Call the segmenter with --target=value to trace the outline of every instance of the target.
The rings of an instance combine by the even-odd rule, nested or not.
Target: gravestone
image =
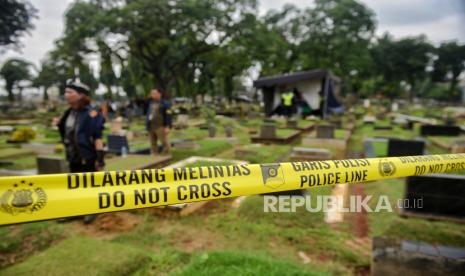
[[[366,115],[363,119],[364,124],[374,124],[376,121],[376,117],[367,115],[367,117]]]
[[[410,203],[406,206],[403,206],[403,212],[437,217],[446,217],[464,220],[465,218],[465,175],[441,174],[429,174],[431,175],[417,176],[413,176],[407,177],[405,191],[405,199]],[[412,204],[416,202],[416,205]],[[417,203],[421,203],[421,206]]]
[[[127,148],[126,149],[126,152],[129,152],[129,146],[128,141],[126,136],[120,135],[115,135],[111,134],[107,136],[107,142],[108,152],[116,154],[121,155],[123,147]]]
[[[272,122],[267,122],[265,121],[261,126],[260,137],[262,138],[273,139],[277,137],[276,130],[276,123]]]
[[[335,127],[336,128],[342,128],[342,120],[340,119],[334,119],[330,120],[331,125]]]
[[[225,133],[227,138],[228,136],[228,138],[233,136],[232,129],[232,127],[230,126],[225,126]]]
[[[422,125],[420,129],[420,132],[422,136],[456,136],[460,135],[461,130],[460,127],[456,126],[438,125]]]
[[[363,104],[365,108],[369,108],[370,106],[370,100],[369,99],[365,99],[363,103]]]
[[[286,128],[289,128],[294,129],[298,128],[298,121],[295,119],[288,119],[286,122]]]
[[[403,156],[418,155],[422,155],[424,154],[425,142],[423,141],[408,140],[394,139],[389,139],[388,142],[388,157]]]
[[[367,140],[366,140],[363,142],[364,146],[364,152],[365,156],[369,158],[373,158],[376,157],[375,150],[372,142]]]
[[[421,242],[404,240],[400,241],[388,239],[383,237],[373,237],[371,275],[375,276],[394,275],[424,275],[428,276],[439,275],[462,275],[465,270],[465,248],[446,246]]]
[[[215,137],[216,133],[216,126],[212,123],[210,123],[208,129],[209,137]]]
[[[65,159],[60,157],[38,156],[36,160],[37,164],[38,172],[38,174],[48,174],[63,173],[67,173],[69,170],[68,165]]]
[[[196,150],[200,148],[200,145],[197,143],[191,140],[181,140],[174,143],[174,147],[177,149],[186,150]]]
[[[335,127],[331,125],[318,125],[316,129],[316,134],[317,138],[332,139],[334,139],[334,133]]]
[[[307,161],[326,160],[331,159],[331,154],[329,150],[328,149],[316,148],[294,147],[292,148],[291,159],[293,161]]]
[[[188,127],[189,115],[185,114],[180,114],[177,116],[177,120],[175,126],[177,128],[186,128]]]
[[[454,126],[456,123],[456,119],[451,117],[448,117],[444,118],[444,124],[447,126]]]
[[[113,120],[110,124],[110,130],[112,134],[120,135],[124,135],[125,131],[123,129],[123,118],[121,117],[117,117],[117,118]]]
[[[393,121],[394,124],[401,125],[405,125],[409,123],[410,121],[403,117],[397,116],[396,116]],[[413,127],[413,122],[412,125]]]

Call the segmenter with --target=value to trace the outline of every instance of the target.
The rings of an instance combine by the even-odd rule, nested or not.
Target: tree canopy
[[[420,91],[425,81],[450,83],[448,94],[449,99],[458,97],[457,87],[459,75],[464,71],[464,45],[456,42],[446,42],[436,47],[428,41],[427,36],[419,36],[394,39],[391,35],[375,36],[377,22],[375,13],[357,0],[317,0],[311,8],[301,9],[289,4],[260,16],[256,0],[90,0],[73,2],[65,14],[65,27],[63,36],[57,40],[55,49],[48,54],[42,65],[35,83],[43,88],[51,84],[62,86],[66,79],[78,77],[95,89],[101,84],[106,88],[108,97],[112,97],[119,86],[130,97],[139,97],[154,87],[166,90],[171,96],[220,95],[232,98],[241,86],[242,77],[254,72],[264,76],[321,68],[329,69],[343,80],[342,92],[363,96],[379,94],[392,98],[402,96],[410,99],[418,95],[428,95]],[[91,70],[90,63],[98,64],[97,70]]]
[[[19,46],[19,38],[25,33],[33,29],[32,19],[37,17],[37,11],[29,2],[20,0],[0,0],[0,46],[5,46],[10,45]]]

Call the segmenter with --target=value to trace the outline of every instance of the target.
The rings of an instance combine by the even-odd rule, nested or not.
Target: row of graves
[[[368,114],[357,113],[341,117],[334,117],[324,121],[316,118],[302,119],[264,118],[254,113],[251,117],[231,118],[223,116],[207,116],[203,117],[181,114],[177,115],[171,135],[172,151],[170,155],[151,155],[149,139],[142,119],[129,121],[119,118],[112,121],[106,132],[107,170],[119,170],[172,167],[190,167],[297,161],[311,161],[346,158],[353,155],[355,150],[361,152],[361,156],[372,157],[419,155],[434,153],[463,152],[459,142],[462,138],[462,127],[440,124],[437,120],[394,113]],[[414,273],[425,267],[419,264],[427,262],[433,272],[447,272],[453,274],[459,271],[465,271],[463,258],[465,254],[463,249],[410,241],[394,242],[376,237],[373,241],[372,262],[372,272],[375,276],[401,272]],[[400,216],[464,222],[465,212],[465,177],[461,175],[436,174],[432,175],[405,178],[404,198],[413,201],[423,200],[425,208],[406,207],[398,211]],[[18,157],[27,156],[30,167],[22,171],[26,174],[68,172],[62,149],[58,146],[59,138],[50,134],[55,131],[51,125],[39,130],[46,135],[41,143],[21,143],[15,145],[15,151],[22,151],[21,155],[11,155],[3,148],[0,157],[0,162],[14,162]],[[189,215],[208,206],[205,201],[156,208],[156,212],[173,212],[182,216]],[[343,220],[343,215],[337,212],[329,212],[324,216],[327,223],[337,223]],[[350,193],[348,185],[336,185],[332,190],[332,194],[347,197]],[[243,201],[244,197],[230,200],[231,206],[236,208]],[[7,140],[12,130],[3,125],[5,132],[0,138]],[[306,191],[299,190],[283,193],[289,195],[303,195]],[[0,173],[18,175],[19,171],[2,170]],[[437,138],[449,146],[443,148],[437,144]],[[360,145],[351,144],[355,139]],[[33,152],[34,163],[30,161]]]
[[[414,116],[397,113],[381,114],[364,116],[362,128],[372,135],[363,136],[363,149],[366,157],[381,157],[408,156],[430,154],[465,153],[465,136],[463,132],[463,127],[437,118]],[[375,237],[372,242],[373,246],[371,270],[373,275],[389,275],[397,273],[424,274],[425,264],[428,268],[427,275],[447,274],[460,275],[465,271],[465,248],[454,247],[420,241],[400,240],[395,240],[384,237]],[[460,224],[465,222],[465,176],[462,171],[454,174],[432,173],[427,175],[406,177],[403,194],[403,202],[416,203],[399,206],[398,215],[406,219],[415,218],[437,221],[446,221]],[[423,168],[427,170],[434,172],[435,168]]]

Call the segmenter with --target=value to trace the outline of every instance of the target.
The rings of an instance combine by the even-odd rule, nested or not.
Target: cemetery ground
[[[397,204],[404,194],[405,178],[349,185],[349,193],[374,196],[369,206],[377,202],[376,198],[387,195],[395,212],[344,214],[343,222],[327,223],[323,212],[311,213],[300,207],[295,213],[264,213],[263,197],[259,195],[245,197],[239,203],[237,199],[212,200],[194,212],[184,216],[171,208],[152,208],[99,215],[94,223],[85,226],[80,219],[65,224],[47,221],[0,227],[0,275],[19,275],[33,273],[39,275],[199,275],[219,273],[229,275],[365,275],[370,272],[371,253],[371,239],[378,236],[452,246],[465,247],[465,225],[450,221],[432,220],[399,216]],[[215,137],[210,137],[206,121],[198,117],[191,120],[196,126],[172,130],[171,137],[174,143],[171,164],[193,156],[205,157],[193,161],[185,166],[225,165],[237,160],[255,163],[290,162],[293,147],[309,147],[304,144],[313,139],[327,139],[328,143],[320,144],[320,148],[326,148],[333,157],[365,153],[364,142],[367,138],[393,137],[412,140],[420,135],[420,125],[416,122],[410,130],[405,125],[392,122],[386,115],[373,124],[364,122],[362,118],[350,120],[348,115],[341,118],[342,128],[335,129],[333,138],[319,138],[315,128],[309,132],[302,130],[299,138],[287,144],[251,143],[251,138],[259,135],[263,119],[237,119],[217,117]],[[34,170],[39,150],[5,142],[12,137],[11,133],[0,135],[0,158],[3,170]],[[36,136],[31,142],[52,146],[44,155],[63,157],[62,149],[57,146],[58,138],[56,130],[39,118],[32,118],[23,127],[35,128]],[[130,152],[150,147],[141,118],[124,123]],[[131,154],[126,159],[118,157],[118,162],[108,161],[109,169],[129,168],[150,162],[150,155]],[[388,156],[388,142],[378,139],[372,146],[376,157]],[[441,147],[427,136],[426,152],[437,154],[450,152],[449,148]],[[307,192],[313,200],[317,195],[330,195],[333,187],[311,188]],[[277,120],[277,135],[286,135],[295,130],[286,128],[286,120]],[[433,115],[428,108],[411,110],[411,115],[428,117]],[[327,123],[319,120],[298,121],[300,128]],[[234,139],[227,137],[225,127],[231,125]],[[451,144],[460,137],[449,138],[434,136]],[[354,130],[348,130],[349,121],[354,123]],[[344,148],[333,146],[348,142]],[[392,129],[378,128],[379,125],[392,127]],[[186,145],[186,139],[192,144]]]

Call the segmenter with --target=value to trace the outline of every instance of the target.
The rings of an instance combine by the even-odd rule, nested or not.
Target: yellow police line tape
[[[4,177],[0,177],[0,225],[10,224],[75,216],[192,202],[198,201],[310,188],[338,184],[370,181],[423,174],[447,172],[465,169],[465,154],[435,155],[358,159],[243,165],[215,166],[192,168],[174,168],[82,173]]]

